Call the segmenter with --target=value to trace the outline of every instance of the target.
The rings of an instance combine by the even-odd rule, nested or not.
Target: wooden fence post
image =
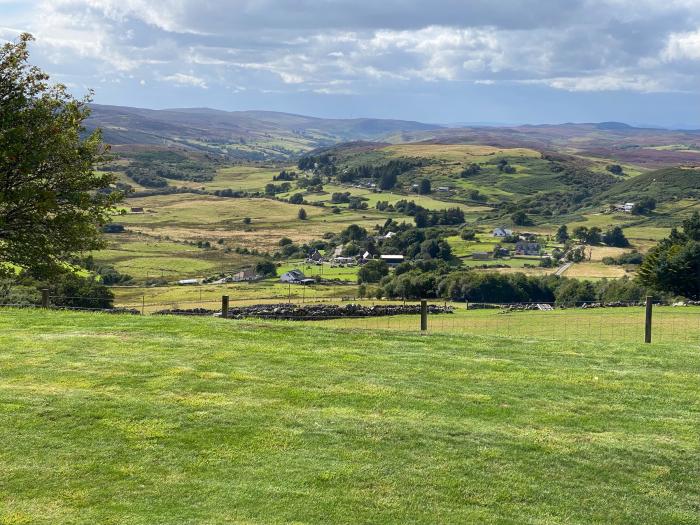
[[[229,302],[229,296],[225,295],[222,295],[221,316],[223,318],[227,318],[228,316]]]
[[[41,292],[42,296],[41,300],[41,304],[42,308],[48,308],[49,306],[49,289],[42,289]]]
[[[428,309],[427,300],[423,299],[420,302],[420,307],[421,327],[421,331],[426,331],[428,326]]]
[[[651,296],[647,296],[645,306],[645,343],[651,343],[652,337],[652,308],[653,308]]]

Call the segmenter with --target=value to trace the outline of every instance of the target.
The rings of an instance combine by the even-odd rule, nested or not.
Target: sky
[[[35,36],[30,59],[79,96],[93,88],[95,102],[148,108],[207,107],[228,110],[262,109],[334,118],[366,117],[396,118],[435,123],[494,123],[503,124],[620,121],[633,124],[700,129],[700,0],[145,0],[0,0],[0,41],[10,41],[26,30]]]

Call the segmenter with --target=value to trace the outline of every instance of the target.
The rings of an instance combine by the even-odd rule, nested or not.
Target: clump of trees
[[[692,216],[682,222],[682,230],[672,229],[671,234],[648,252],[639,270],[639,277],[641,282],[654,289],[668,292],[693,299],[700,299],[700,215],[696,211]]]

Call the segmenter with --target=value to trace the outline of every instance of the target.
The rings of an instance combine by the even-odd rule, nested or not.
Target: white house
[[[298,283],[302,282],[305,278],[304,274],[301,270],[297,269],[293,269],[283,274],[280,278],[280,282],[287,283]]]
[[[497,228],[493,230],[492,235],[493,237],[497,237],[501,238],[504,237],[508,237],[512,235],[514,231],[504,228],[500,227],[502,228]]]
[[[197,279],[183,279],[178,281],[178,285],[196,285],[200,283],[201,282]]]

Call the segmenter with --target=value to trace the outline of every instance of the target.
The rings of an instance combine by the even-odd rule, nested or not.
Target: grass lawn
[[[696,346],[537,342],[523,337],[508,339],[437,335],[425,337],[398,332],[380,337],[364,331],[342,331],[284,323],[251,323],[221,320],[4,310],[0,317],[0,523],[108,523],[131,524],[176,523],[370,523],[699,524],[700,435],[698,393],[699,352]]]

